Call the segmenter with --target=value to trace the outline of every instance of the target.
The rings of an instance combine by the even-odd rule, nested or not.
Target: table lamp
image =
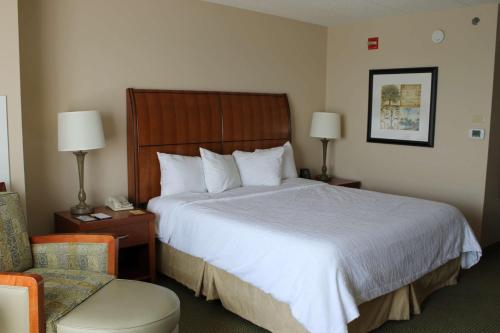
[[[318,178],[318,180],[324,181],[328,181],[332,178],[327,174],[326,160],[328,143],[332,139],[340,138],[341,134],[340,121],[340,115],[335,113],[325,112],[314,112],[312,118],[310,130],[310,136],[316,138],[320,138],[323,145],[323,159],[322,174]]]
[[[104,147],[105,143],[101,119],[99,111],[75,111],[73,112],[64,112],[58,114],[58,150],[63,152],[68,151],[72,152],[76,156],[78,168],[79,180],[79,191],[78,195],[79,203],[71,208],[71,214],[76,215],[85,215],[93,212],[93,208],[85,203],[86,197],[84,189],[84,160],[88,150],[99,149]]]

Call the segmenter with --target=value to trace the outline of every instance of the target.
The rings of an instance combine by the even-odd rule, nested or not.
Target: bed
[[[420,303],[434,290],[455,283],[460,267],[467,268],[475,264],[481,256],[481,250],[462,214],[455,208],[445,204],[354,189],[340,188],[317,182],[298,179],[288,180],[276,187],[240,188],[216,195],[187,193],[170,197],[160,197],[160,175],[156,152],[198,156],[199,146],[223,154],[229,154],[236,150],[250,150],[280,146],[291,139],[290,112],[286,94],[274,94],[182,91],[127,89],[127,97],[129,198],[137,205],[147,207],[158,215],[159,265],[161,272],[177,280],[208,299],[219,299],[227,309],[273,332],[367,332],[390,320],[409,319],[410,315],[420,313]]]

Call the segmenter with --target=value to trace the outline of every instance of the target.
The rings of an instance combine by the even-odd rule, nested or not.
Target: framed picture
[[[369,101],[367,142],[433,147],[434,143],[434,130],[437,88],[438,67],[427,67],[423,68],[413,68],[369,70]]]
[[[6,96],[0,96],[0,183],[4,182],[8,188],[10,179],[9,152],[8,132],[7,111]]]

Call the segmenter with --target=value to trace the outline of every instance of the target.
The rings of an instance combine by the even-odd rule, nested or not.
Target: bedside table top
[[[335,177],[330,180],[329,184],[339,186],[352,185],[359,184],[360,186],[360,181],[353,180],[341,178],[335,178]]]
[[[98,207],[94,209],[94,213],[102,213],[112,216],[108,219],[97,220],[85,222],[78,219],[74,216],[69,211],[55,212],[56,217],[61,218],[76,225],[80,228],[85,229],[85,227],[92,228],[97,228],[102,227],[108,224],[114,224],[127,221],[138,220],[154,220],[155,215],[152,213],[142,209],[141,210],[145,213],[137,215],[130,213],[130,210],[120,211],[114,211],[106,207]]]
[[[355,188],[359,188],[361,187],[361,183],[360,181],[347,179],[342,178],[332,177],[329,181],[325,182],[331,185],[338,186],[350,187]],[[318,180],[319,176],[318,176],[314,178],[317,180]]]

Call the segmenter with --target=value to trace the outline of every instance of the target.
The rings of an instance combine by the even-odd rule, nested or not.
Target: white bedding
[[[359,316],[357,305],[397,289],[414,281],[452,259],[462,256],[462,267],[467,269],[479,261],[481,250],[466,220],[456,208],[442,203],[341,187],[300,179],[289,179],[278,187],[244,187],[217,194],[188,193],[152,199],[147,208],[159,216],[158,235],[161,241],[181,251],[200,258],[213,265],[230,273],[272,295],[275,299],[289,304],[294,317],[311,332],[347,332],[347,323]]]

